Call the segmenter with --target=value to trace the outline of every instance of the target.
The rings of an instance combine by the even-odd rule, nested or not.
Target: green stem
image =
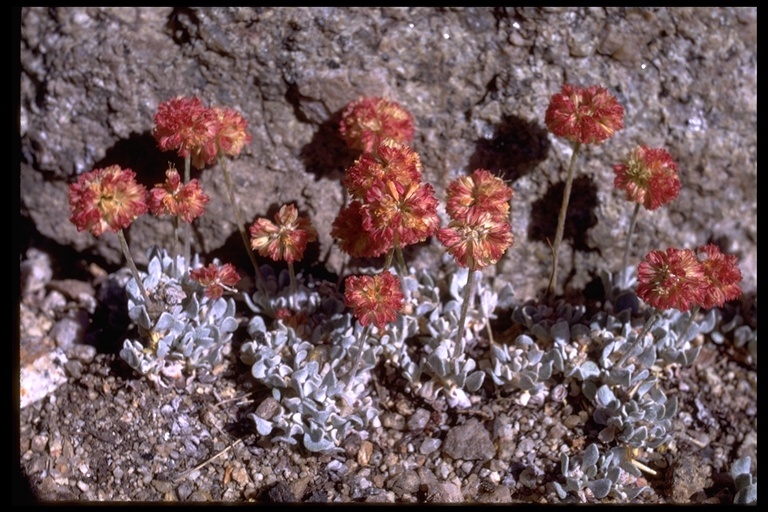
[[[122,229],[117,231],[118,238],[120,242],[122,250],[129,266],[133,274],[141,293],[144,298],[147,310],[151,310],[152,303],[146,290],[143,285],[142,280],[131,254]]]
[[[384,265],[383,269],[387,271],[390,267],[391,269],[392,260],[394,253],[394,246],[387,254]]]
[[[551,297],[557,284],[557,277],[559,253],[559,249],[561,244],[564,232],[564,227],[569,200],[572,186],[574,165],[581,146],[580,142],[575,142],[573,151],[568,170],[561,207],[559,214],[558,221],[553,249],[553,256],[552,268],[547,290],[547,295]]]
[[[464,349],[464,335],[466,318],[470,302],[473,302],[474,296],[474,275],[475,271],[473,262],[471,262],[468,271],[468,280],[464,290],[464,294],[458,328],[457,339],[455,347],[454,357],[457,359],[463,355]]]
[[[630,355],[651,329],[659,317],[658,310],[654,310],[653,314],[649,318],[640,334],[636,338],[630,348],[625,352],[623,356],[620,360],[615,367],[618,369],[623,367]]]
[[[631,237],[632,237],[641,204],[636,202],[631,219],[624,252],[623,256],[621,274],[622,279],[621,280],[622,286],[626,282],[627,274],[627,270],[629,255],[631,244]]]
[[[261,272],[252,249],[249,244],[239,207],[236,201],[230,175],[227,170],[226,161],[221,152],[219,152],[218,159],[222,168],[228,190],[230,202],[233,208],[238,229],[255,272],[256,279],[258,288],[266,292],[267,289]]]
[[[398,244],[395,248],[400,273],[403,276],[407,275],[407,267],[404,258],[403,254],[402,249]]]

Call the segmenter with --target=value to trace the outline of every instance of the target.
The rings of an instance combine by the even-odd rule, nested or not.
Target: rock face
[[[331,224],[345,201],[341,177],[357,155],[346,149],[336,131],[343,106],[362,95],[391,97],[413,113],[417,131],[413,145],[441,202],[450,180],[482,166],[505,178],[513,188],[512,219],[516,242],[497,266],[523,300],[546,288],[551,258],[547,239],[553,240],[571,146],[548,132],[542,120],[550,98],[565,83],[607,86],[625,108],[624,129],[600,146],[586,146],[578,159],[559,271],[566,292],[581,293],[597,269],[619,270],[632,207],[613,187],[613,165],[622,161],[635,144],[666,148],[678,164],[683,191],[675,201],[653,212],[641,210],[635,233],[631,263],[637,263],[649,250],[670,247],[694,247],[711,241],[739,258],[745,292],[756,290],[756,108],[756,8],[157,8],[153,7],[73,8],[27,7],[21,11],[20,194],[22,215],[40,236],[113,264],[123,261],[116,236],[79,233],[68,220],[67,187],[79,173],[113,164],[131,168],[148,188],[161,181],[169,160],[183,167],[176,154],[159,152],[152,136],[153,117],[159,103],[177,95],[197,95],[207,104],[235,108],[247,118],[253,139],[245,151],[228,165],[247,224],[287,202],[295,202],[319,230],[319,242],[305,263],[336,273],[342,256],[330,236]],[[193,172],[211,198],[206,214],[195,223],[195,248],[208,257],[217,256],[249,269],[219,167]],[[150,246],[172,244],[171,222],[144,215],[127,232],[133,253],[141,265]],[[405,254],[416,265],[430,265],[440,257],[439,243],[433,240]]]

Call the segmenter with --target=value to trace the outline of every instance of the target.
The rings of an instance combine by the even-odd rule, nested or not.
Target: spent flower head
[[[71,211],[70,221],[81,231],[87,230],[95,236],[100,236],[106,231],[117,232],[127,227],[139,216],[148,210],[146,188],[135,180],[135,173],[129,168],[124,169],[116,164],[102,169],[95,169],[79,176],[76,182],[69,186],[69,203]]]
[[[200,168],[213,161],[216,156],[216,136],[219,130],[219,118],[215,111],[204,106],[201,100],[196,97],[185,97],[179,96],[161,103],[154,117],[155,126],[153,132],[159,148],[163,151],[177,150],[179,156],[186,158],[191,158],[191,162],[195,167]]]
[[[680,184],[677,165],[673,160],[670,154],[663,148],[651,148],[640,146],[633,149],[626,163],[614,165],[615,178],[614,183],[615,188],[625,191],[627,200],[642,204],[649,210],[654,210],[676,198],[680,192]]]
[[[561,91],[552,96],[545,115],[545,123],[549,130],[556,135],[576,143],[589,144],[599,144],[613,136],[615,132],[623,128],[623,108],[615,97],[604,87],[594,86],[583,88],[569,84],[563,84]]]
[[[704,308],[722,307],[725,302],[738,298],[741,294],[740,283],[742,279],[736,256],[723,254],[715,244],[708,244],[697,249],[697,256],[701,264],[707,283],[703,293],[700,305]]]
[[[190,278],[200,283],[205,289],[205,296],[213,300],[220,298],[223,294],[224,290],[235,292],[233,288],[241,279],[233,264],[228,263],[221,266],[211,263],[208,266],[190,270]]]
[[[203,214],[206,206],[210,199],[202,190],[197,179],[192,179],[186,184],[182,186],[180,175],[173,166],[166,170],[166,179],[164,183],[156,184],[149,194],[149,210],[155,215],[169,215],[176,216],[189,224],[196,218]]]
[[[703,302],[703,295],[709,283],[703,267],[696,254],[691,249],[679,249],[670,247],[666,251],[656,250],[650,252],[638,266],[637,275],[637,295],[648,304],[660,310],[673,308],[683,312],[688,311],[691,307],[699,305]]]
[[[380,330],[396,319],[397,313],[401,311],[403,306],[404,296],[400,288],[400,280],[388,271],[384,271],[374,276],[348,276],[345,281],[345,302],[347,306],[353,308],[353,313],[363,327],[372,323]]]
[[[284,204],[275,215],[275,223],[263,217],[259,219],[250,227],[251,248],[257,251],[263,256],[268,256],[275,261],[283,260],[289,263],[301,260],[308,243],[317,241],[317,232],[311,223],[309,217],[300,216],[294,204]]]
[[[452,219],[463,219],[478,213],[487,212],[493,215],[506,216],[509,212],[510,206],[509,202],[513,196],[513,190],[505,184],[503,180],[484,169],[475,169],[471,175],[458,178],[450,183],[446,192],[447,197],[446,210]]]
[[[349,147],[367,153],[373,152],[381,142],[387,139],[393,139],[399,143],[408,144],[412,143],[414,132],[414,123],[411,113],[396,102],[379,97],[364,97],[348,104],[342,115],[339,132]]]

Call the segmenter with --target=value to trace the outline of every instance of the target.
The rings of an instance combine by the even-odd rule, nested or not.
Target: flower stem
[[[347,383],[345,387],[345,391],[349,391],[357,371],[361,359],[364,346],[364,340],[369,336],[370,330],[370,324],[365,326],[360,336],[357,341],[358,349],[353,365],[348,375]]]
[[[395,252],[396,252],[399,269],[400,274],[404,276],[407,275],[407,267],[404,258],[403,254],[402,249],[398,244],[395,248]]]
[[[177,261],[179,254],[179,241],[180,219],[178,215],[174,217],[174,243],[173,266],[173,272],[175,276],[177,268],[176,270]],[[189,264],[189,262],[186,263]]]
[[[574,164],[578,155],[581,145],[579,142],[575,142],[568,170],[561,207],[559,214],[558,221],[553,249],[553,256],[552,268],[547,290],[547,295],[551,297],[554,292],[554,287],[556,287],[559,253],[559,249],[564,233],[564,227],[569,200],[572,187]]]
[[[694,318],[698,313],[700,309],[700,305],[695,305],[692,310],[684,328],[682,330],[678,341],[679,343],[679,348],[682,348],[685,342],[685,336],[688,330],[692,324]]]
[[[466,318],[470,302],[473,302],[474,296],[474,265],[471,264],[468,271],[468,280],[464,290],[464,294],[458,328],[457,338],[454,356],[457,359],[463,355],[464,349],[464,335]]]
[[[287,264],[289,273],[291,290],[292,302],[294,301],[297,293],[297,288],[295,272],[293,262],[289,261]]]
[[[143,296],[148,310],[150,310],[152,303],[146,290],[143,285],[140,275],[131,254],[122,229],[117,231],[118,238],[120,242],[122,250],[129,266],[133,274],[141,293]]]
[[[654,310],[653,314],[649,318],[643,328],[641,332],[637,337],[629,349],[625,352],[623,356],[617,364],[615,368],[622,368],[634,350],[640,342],[644,339],[646,335],[651,329],[659,317],[658,310]]]
[[[226,165],[226,160],[220,150],[218,157],[219,162],[222,168],[228,190],[230,201],[234,211],[237,226],[249,257],[255,272],[256,279],[258,288],[266,292],[267,289],[261,272],[252,250],[249,244],[239,207],[235,199],[231,178]]]
[[[184,223],[184,252],[183,254],[187,265],[191,264],[190,263],[191,229],[191,224]],[[190,182],[191,177],[191,173],[190,169],[191,165],[191,155],[185,156],[184,165],[184,183],[185,185]]]
[[[631,219],[624,252],[623,256],[621,274],[621,281],[622,287],[626,285],[628,260],[631,243],[631,237],[632,237],[641,204],[636,202]]]

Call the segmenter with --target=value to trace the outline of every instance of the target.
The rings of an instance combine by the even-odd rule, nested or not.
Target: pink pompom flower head
[[[179,96],[161,103],[154,117],[155,126],[153,132],[159,148],[163,151],[177,150],[179,156],[191,159],[191,164],[198,168],[202,168],[207,164],[212,163],[217,154],[216,138],[220,125],[219,119],[216,112],[212,109],[205,107],[200,99],[196,97],[185,97]]]
[[[202,190],[197,179],[192,179],[189,183],[182,185],[180,176],[177,170],[171,166],[166,171],[166,182],[156,184],[149,194],[149,209],[151,213],[158,216],[165,215],[175,216],[189,224],[195,219],[203,214],[206,206],[210,199]]]
[[[340,211],[333,223],[330,235],[339,242],[340,248],[352,257],[359,258],[371,258],[380,256],[391,248],[392,242],[381,237],[375,238],[363,228],[362,203],[355,200]]]
[[[707,281],[701,300],[701,307],[708,309],[715,307],[721,307],[728,301],[736,299],[742,295],[740,284],[742,277],[736,256],[723,254],[715,244],[708,244],[697,249],[697,256],[700,262]]]
[[[598,86],[583,88],[569,84],[563,84],[561,91],[552,96],[545,115],[545,124],[551,132],[570,141],[585,144],[599,144],[611,137],[619,130],[623,128],[623,117],[624,111],[615,96],[611,95],[606,88]]]
[[[380,331],[389,323],[394,321],[403,306],[404,296],[400,288],[400,282],[398,278],[388,271],[384,271],[374,276],[348,276],[345,281],[345,301],[347,306],[353,308],[353,313],[363,327],[373,323]]]
[[[495,216],[488,212],[475,212],[464,219],[451,221],[447,227],[439,229],[436,234],[437,238],[454,258],[459,266],[473,270],[478,270],[496,263],[513,243],[514,239],[509,220]]]
[[[124,169],[116,164],[102,169],[95,169],[79,176],[78,181],[69,186],[69,202],[71,210],[70,220],[80,232],[86,230],[98,237],[107,231],[116,233],[126,260],[148,308],[152,307],[152,302],[143,284],[123,232],[137,217],[146,213],[148,209],[146,188],[136,182],[134,172],[128,168]]]
[[[370,153],[377,149],[380,143],[387,139],[393,139],[400,143],[410,145],[414,135],[414,121],[410,112],[396,102],[379,97],[364,97],[348,104],[343,112],[339,129],[340,134],[350,148],[359,150],[365,153]]]
[[[495,216],[504,217],[508,215],[510,207],[509,201],[514,197],[511,187],[507,186],[501,178],[493,175],[490,171],[483,169],[475,169],[470,176],[459,177],[450,183],[446,192],[447,196],[446,211],[452,219],[467,219],[477,213],[487,212]]]
[[[251,247],[263,256],[268,256],[275,261],[283,260],[290,263],[301,260],[308,243],[317,241],[317,232],[308,217],[300,216],[294,204],[287,204],[282,206],[275,216],[275,223],[265,218],[260,218],[250,227]]]
[[[275,216],[274,223],[265,218],[258,219],[250,228],[251,242],[251,248],[263,256],[268,256],[275,261],[283,260],[287,262],[292,292],[291,299],[291,307],[295,306],[293,301],[297,291],[297,286],[294,268],[294,261],[300,261],[303,257],[307,244],[317,240],[317,232],[311,223],[309,217],[300,216],[294,204],[284,204]]]
[[[205,289],[205,296],[213,300],[220,298],[225,290],[232,292],[236,291],[234,288],[240,280],[240,276],[233,265],[229,263],[220,266],[211,262],[208,266],[190,270],[190,278],[200,283]]]
[[[79,176],[77,181],[69,186],[69,203],[71,211],[70,221],[77,227],[78,231],[88,231],[99,238],[104,232],[117,232],[127,227],[139,216],[148,210],[146,188],[135,180],[135,173],[130,169],[124,169],[116,164],[102,169],[95,169]]]
[[[379,145],[375,155],[371,153],[363,153],[346,172],[343,182],[352,197],[359,200],[364,200],[367,192],[374,184],[384,181],[393,181],[406,185],[412,182],[421,182],[422,166],[419,155],[407,145],[399,143],[392,139],[387,139]]]
[[[451,219],[447,227],[438,230],[436,236],[454,258],[460,267],[468,268],[471,273],[496,263],[513,243],[514,239],[509,220],[510,201],[514,191],[501,180],[484,169],[477,169],[468,176],[457,178],[450,183],[446,192],[447,197],[446,210]],[[474,299],[474,280],[470,274],[465,287],[458,328],[454,357],[458,358],[463,355],[465,323],[469,305]]]
[[[654,210],[678,197],[681,188],[678,173],[678,167],[668,152],[662,148],[649,148],[642,145],[633,149],[627,161],[614,166],[615,179],[613,184],[616,188],[625,192],[627,200],[642,204],[647,210]]]
[[[553,257],[550,278],[547,288],[547,295],[551,297],[557,283],[559,251],[563,236],[574,171],[574,164],[582,144],[599,144],[610,138],[619,130],[623,128],[623,108],[615,97],[604,87],[594,86],[583,88],[569,84],[563,84],[560,92],[552,95],[545,116],[545,124],[551,132],[572,142],[573,150],[570,162],[552,250]]]
[[[695,252],[689,249],[670,248],[665,251],[659,250],[651,251],[638,266],[637,285],[637,295],[648,304],[660,310],[673,308],[683,312],[702,303],[704,293],[709,283],[702,266]]]

